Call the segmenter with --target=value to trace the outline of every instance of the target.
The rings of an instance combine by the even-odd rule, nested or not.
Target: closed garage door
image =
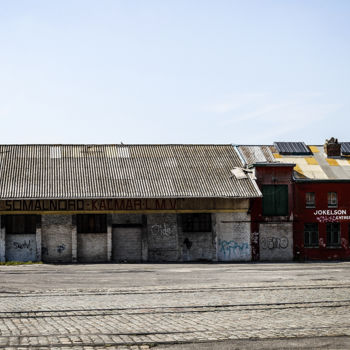
[[[119,262],[125,261],[128,262],[141,262],[141,254],[142,248],[141,239],[142,227],[114,227],[113,230],[113,260]]]

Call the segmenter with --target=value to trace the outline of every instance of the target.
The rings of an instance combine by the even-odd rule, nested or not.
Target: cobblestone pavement
[[[168,344],[206,342],[240,339],[264,339],[304,337],[331,337],[350,336],[350,263],[292,264],[237,264],[165,265],[62,265],[0,266],[0,349],[119,349],[148,349],[154,346],[164,346]]]

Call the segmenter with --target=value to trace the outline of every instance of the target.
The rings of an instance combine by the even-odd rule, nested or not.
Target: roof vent
[[[329,157],[339,157],[341,154],[341,145],[336,138],[333,137],[331,138],[325,142],[324,146],[324,150],[328,158]]]
[[[61,147],[59,146],[52,146],[54,147],[50,147],[50,158],[52,159],[56,159],[61,158]]]
[[[312,154],[312,153],[308,147],[304,142],[274,142],[274,145],[279,154],[284,155],[308,155]]]

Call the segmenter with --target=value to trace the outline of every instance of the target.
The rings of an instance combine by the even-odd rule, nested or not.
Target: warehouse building
[[[243,161],[232,145],[1,145],[0,150],[0,261],[88,262],[205,261],[250,261],[252,257],[251,236],[250,199],[261,197],[261,193],[251,173],[245,169]]]

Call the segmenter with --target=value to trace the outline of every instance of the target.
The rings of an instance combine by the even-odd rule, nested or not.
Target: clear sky
[[[350,141],[349,129],[350,93],[350,0],[280,0],[276,1],[262,0],[146,0],[56,0],[0,0],[0,143],[228,143],[247,144],[272,143],[276,141],[304,141],[310,144],[322,144],[326,138],[338,137],[340,141]]]

